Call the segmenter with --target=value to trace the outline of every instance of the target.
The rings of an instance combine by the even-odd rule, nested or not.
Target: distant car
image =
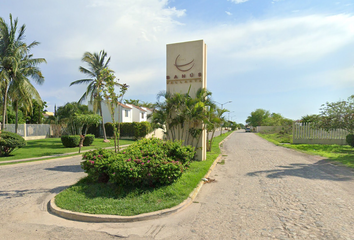
[[[246,129],[245,127],[245,132],[251,132],[251,128],[247,127]]]

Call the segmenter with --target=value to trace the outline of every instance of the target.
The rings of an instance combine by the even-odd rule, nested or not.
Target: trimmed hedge
[[[85,137],[84,141],[83,142],[83,146],[89,146],[94,142],[95,138],[96,137],[92,134],[87,134]]]
[[[346,141],[348,144],[349,145],[352,147],[354,147],[354,134],[348,134],[346,137]]]
[[[80,135],[63,135],[65,136],[61,136],[61,141],[64,146],[65,147],[67,148],[78,147],[78,146],[80,142]]]
[[[6,131],[2,131],[0,134],[0,155],[3,156],[7,156],[17,148],[22,148],[20,147],[26,146],[26,142],[23,137],[18,134]]]
[[[148,122],[135,122],[131,123],[121,123],[120,126],[120,137],[133,137],[136,139],[144,138],[147,134],[151,132],[152,128],[150,123]],[[113,137],[114,133],[113,132],[113,125],[110,121],[105,124],[106,135],[109,137]],[[100,126],[96,127],[97,126],[90,126],[89,130],[88,128],[88,133],[93,134],[98,138],[98,134]]]

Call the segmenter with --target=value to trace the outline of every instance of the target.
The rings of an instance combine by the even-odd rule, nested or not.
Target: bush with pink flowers
[[[194,148],[190,146],[183,146],[181,142],[164,141],[155,138],[151,139],[143,139],[136,142],[120,153],[116,154],[108,150],[98,150],[89,152],[84,155],[82,166],[85,171],[93,181],[100,181],[105,180],[121,186],[131,186],[135,187],[146,186],[154,187],[169,184],[179,178],[188,167],[195,154]]]

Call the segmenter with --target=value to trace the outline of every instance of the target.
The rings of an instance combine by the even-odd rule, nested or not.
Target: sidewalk
[[[66,153],[53,155],[47,156],[30,158],[13,160],[4,161],[0,161],[0,166],[3,164],[7,163],[11,163],[24,162],[38,160],[43,160],[51,158],[59,158],[68,157],[71,155],[76,155],[74,156],[80,155],[83,153],[94,150],[95,149],[89,149],[91,150],[86,150],[79,152],[81,153],[76,152]],[[125,148],[130,145],[129,144],[125,145],[120,146],[120,148]],[[104,149],[114,149],[114,147],[108,147]]]

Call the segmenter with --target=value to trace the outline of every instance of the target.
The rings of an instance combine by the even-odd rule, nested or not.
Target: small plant
[[[17,148],[20,148],[26,146],[26,142],[23,137],[15,133],[4,131],[3,130],[0,134],[0,156],[7,156]]]
[[[78,135],[63,135],[65,136],[61,136],[61,140],[63,145],[68,148],[73,147],[77,147],[79,145],[80,141],[80,136]]]
[[[354,147],[354,134],[348,134],[346,137],[346,141],[348,144],[349,145],[352,147]]]

